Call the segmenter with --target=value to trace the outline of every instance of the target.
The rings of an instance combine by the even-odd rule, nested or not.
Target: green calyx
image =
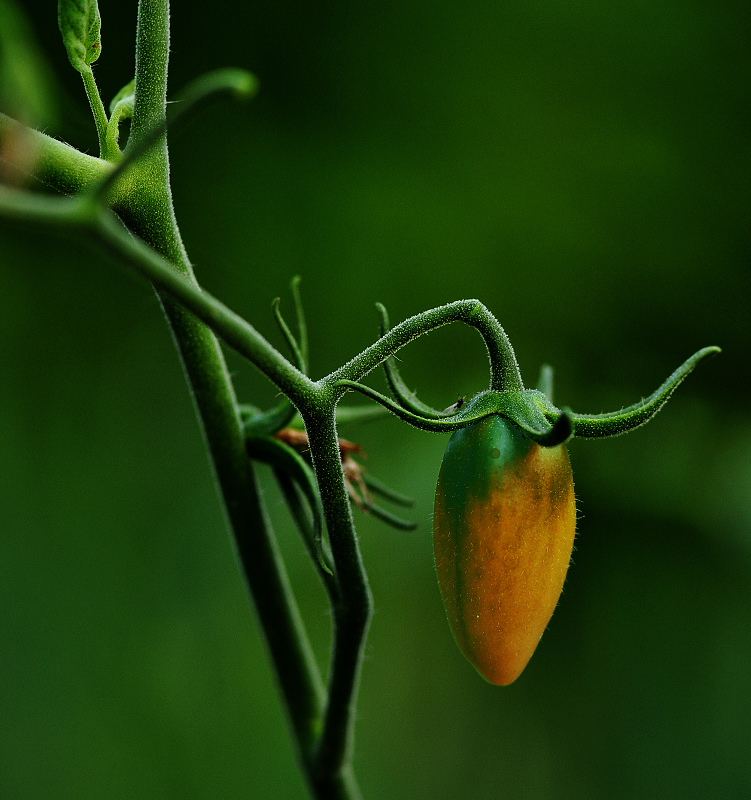
[[[405,386],[392,359],[385,361],[386,378],[393,397],[388,397],[358,382],[345,380],[338,381],[337,386],[362,393],[384,406],[401,419],[421,429],[436,432],[456,430],[471,425],[488,416],[495,414],[512,421],[532,440],[543,447],[555,447],[575,436],[590,438],[620,435],[641,426],[652,418],[663,406],[677,387],[704,357],[721,352],[719,347],[707,347],[697,352],[685,362],[652,394],[644,400],[615,412],[595,415],[581,414],[556,407],[552,401],[553,371],[547,364],[542,370],[538,389],[506,390],[491,389],[480,393],[466,402],[441,412],[424,404]]]
[[[362,384],[351,381],[337,381],[337,386],[358,391],[386,407],[401,419],[420,429],[435,432],[455,431],[473,424],[491,415],[499,415],[514,422],[532,440],[543,446],[549,447],[556,446],[568,440],[574,434],[570,412],[558,410],[552,422],[548,419],[547,409],[542,401],[544,395],[536,390],[511,391],[505,392],[490,390],[479,393],[461,406],[455,413],[443,413],[431,409],[431,416],[423,416],[402,406],[396,401]]]

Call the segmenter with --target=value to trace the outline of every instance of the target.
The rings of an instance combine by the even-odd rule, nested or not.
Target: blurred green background
[[[556,366],[556,400],[581,412],[613,410],[651,392],[682,360],[704,345],[718,344],[724,354],[700,366],[655,422],[623,439],[571,443],[580,517],[574,561],[559,608],[526,672],[508,689],[488,686],[465,661],[451,639],[434,576],[431,541],[432,493],[446,439],[388,419],[341,432],[364,445],[369,470],[416,498],[417,533],[400,533],[357,516],[376,604],[359,701],[355,766],[366,798],[662,799],[751,798],[751,419],[749,404],[751,30],[747,4],[730,0],[466,2],[243,3],[215,0],[173,6],[171,85],[175,91],[204,70],[231,64],[257,73],[263,90],[251,105],[215,104],[171,139],[175,208],[200,281],[279,345],[269,305],[301,273],[316,377],[328,372],[375,339],[375,301],[385,302],[394,321],[450,300],[477,296],[498,316],[514,343],[525,379],[533,385],[543,360]],[[153,292],[110,260],[80,244],[0,222],[0,797],[10,800],[305,798],[272,676],[232,551],[178,361]],[[488,364],[476,333],[452,325],[402,351],[403,374],[424,400],[442,407],[485,386]],[[58,104],[38,120],[46,130],[92,153],[97,144],[79,77],[70,69],[58,34],[54,3],[23,0],[47,68],[29,54]],[[326,602],[267,475],[266,497],[321,664],[326,664],[329,620]],[[104,50],[95,72],[106,103],[132,76],[136,2],[101,2]],[[230,355],[242,399],[270,404],[274,388]]]

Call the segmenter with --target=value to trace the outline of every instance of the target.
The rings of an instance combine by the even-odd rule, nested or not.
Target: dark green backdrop
[[[440,602],[430,552],[432,493],[446,439],[388,420],[341,432],[363,444],[369,470],[416,497],[417,533],[398,533],[360,516],[359,530],[376,604],[360,693],[355,764],[366,798],[561,800],[742,799],[751,796],[751,420],[749,412],[749,325],[750,31],[747,4],[730,0],[464,2],[244,3],[213,0],[203,12],[198,3],[174,3],[171,84],[175,91],[203,70],[228,65],[248,67],[261,78],[262,92],[250,106],[219,103],[173,137],[171,148],[176,211],[200,281],[278,343],[269,305],[300,272],[311,330],[313,374],[321,376],[374,340],[376,300],[386,303],[394,320],[450,300],[477,296],[500,318],[515,346],[526,381],[533,384],[542,360],[557,367],[557,401],[583,412],[610,411],[649,393],[687,356],[704,345],[722,345],[723,355],[702,365],[653,423],[623,439],[571,443],[580,517],[573,568],[552,624],[524,675],[508,689],[484,684],[454,646]],[[152,290],[87,246],[2,224],[0,228],[0,796],[9,800],[193,800],[305,796],[253,614],[248,607],[177,358]],[[479,336],[453,326],[403,351],[403,374],[425,400],[442,407],[485,386],[487,366]],[[54,2],[23,0],[49,62],[59,107],[47,130],[93,153],[96,143],[82,88],[58,38]],[[104,51],[95,72],[106,101],[131,77],[136,3],[101,0]],[[328,622],[325,600],[269,481],[266,495],[321,662],[326,662]],[[233,357],[238,389],[247,401],[272,402],[273,388]]]

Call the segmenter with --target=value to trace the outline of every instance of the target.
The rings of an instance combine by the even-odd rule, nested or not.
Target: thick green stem
[[[129,146],[135,145],[153,129],[162,123],[166,116],[167,70],[169,51],[169,0],[139,0],[137,37],[136,42],[134,104],[129,141]]]
[[[64,194],[73,194],[81,191],[96,181],[103,179],[112,168],[111,164],[103,160],[83,153],[70,146],[39,131],[29,128],[0,112],[0,158],[13,168],[37,179],[54,189]]]
[[[163,305],[182,359],[201,422],[249,588],[267,640],[303,761],[319,732],[323,695],[320,677],[260,499],[252,465],[245,452],[245,441],[234,392],[219,345],[213,333],[173,299],[162,296]],[[168,34],[169,0],[140,0],[136,56],[136,96],[131,137],[134,143],[164,119],[169,38]],[[192,279],[192,271],[175,222],[170,191],[166,140],[161,141],[142,161],[140,177],[148,176],[141,197],[136,197],[131,207],[118,209],[127,226]]]

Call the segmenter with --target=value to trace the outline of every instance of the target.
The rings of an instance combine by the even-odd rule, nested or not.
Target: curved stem
[[[299,453],[284,442],[272,436],[261,436],[246,440],[246,447],[252,458],[271,465],[285,494],[294,500],[288,504],[302,534],[312,560],[332,601],[336,597],[337,586],[331,562],[326,552],[323,540],[323,512],[320,497],[314,475]],[[285,476],[307,501],[313,525],[305,524],[306,518],[294,493],[287,491],[289,483],[280,480],[280,476]]]
[[[319,383],[332,383],[342,380],[357,381],[411,341],[435,329],[456,321],[461,321],[477,329],[485,341],[491,365],[491,389],[498,391],[520,391],[524,389],[518,365],[509,339],[496,319],[483,304],[476,300],[464,300],[448,304],[411,317],[393,328],[372,345]]]
[[[328,571],[324,570],[320,561],[320,557],[316,543],[316,538],[320,532],[316,530],[316,520],[311,521],[310,516],[305,507],[302,499],[305,495],[305,491],[290,475],[289,471],[279,466],[273,466],[272,471],[279,487],[284,497],[292,517],[308,549],[308,553],[316,566],[320,578],[330,598],[335,597],[338,590],[330,567],[327,567]]]
[[[414,393],[410,391],[402,379],[394,357],[388,357],[383,363],[385,375],[390,392],[396,401],[406,410],[423,417],[439,418],[445,415],[438,410],[432,408],[419,400]],[[390,330],[390,323],[388,313],[384,305],[377,302],[376,306],[380,316],[380,333],[382,337]]]

